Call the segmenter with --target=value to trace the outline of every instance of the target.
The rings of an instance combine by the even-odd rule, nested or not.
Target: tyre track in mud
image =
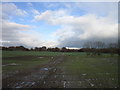
[[[46,64],[34,71],[27,75],[26,75],[19,77],[19,72],[17,77],[16,75],[14,79],[14,75],[13,77],[8,77],[10,78],[3,79],[3,88],[39,88],[54,87],[52,86],[57,87],[63,87],[63,83],[62,85],[63,81],[61,84],[60,79],[59,82],[56,84],[58,84],[57,86],[53,85],[53,84],[57,82],[57,78],[56,80],[51,82],[50,80],[52,80],[52,78],[55,74],[56,72],[60,72],[60,68],[59,70],[56,66],[62,62],[63,60],[64,62],[64,57],[65,57],[63,53],[62,55],[58,56],[56,57],[58,58],[53,58],[53,60],[52,60]]]

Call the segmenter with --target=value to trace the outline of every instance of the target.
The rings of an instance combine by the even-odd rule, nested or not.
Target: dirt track
[[[21,72],[9,77],[3,79],[3,88],[53,88],[51,87],[56,88],[60,88],[58,87],[62,88],[65,87],[65,82],[61,79],[63,79],[64,75],[61,75],[62,71],[61,69],[56,67],[59,64],[64,60],[64,55],[60,55],[62,56],[59,56],[55,58],[46,64],[36,68],[37,69],[29,70],[30,71],[25,71]],[[63,78],[60,78],[61,77]]]

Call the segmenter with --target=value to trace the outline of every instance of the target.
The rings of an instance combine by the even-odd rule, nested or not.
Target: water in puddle
[[[17,88],[21,88],[21,86],[16,86],[18,87],[14,87]]]
[[[40,58],[45,58],[43,57],[37,57]]]
[[[41,70],[48,71],[50,69],[46,68],[42,68]]]

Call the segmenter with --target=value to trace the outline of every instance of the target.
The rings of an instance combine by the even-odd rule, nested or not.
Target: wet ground
[[[45,64],[39,65],[38,65],[35,67],[28,70],[29,69],[25,70],[12,72],[6,73],[8,74],[3,73],[2,87],[5,88],[92,88],[103,87],[106,83],[111,83],[109,81],[117,79],[118,78],[87,78],[85,77],[89,74],[85,73],[82,73],[78,75],[74,76],[69,73],[66,73],[65,67],[59,66],[60,64],[64,63],[66,59],[64,58],[66,57],[63,53],[62,55],[54,57],[44,56],[38,56],[36,57],[39,58],[44,58],[48,57],[52,59],[51,60]],[[14,59],[18,58],[18,60],[22,60],[22,58],[27,59],[31,58],[35,58],[36,56],[23,56],[21,57],[15,57],[3,58],[6,59]],[[115,88],[118,86],[114,84],[111,85],[111,84],[109,85],[111,86],[108,87]],[[14,63],[10,64],[3,64],[6,65],[18,65]],[[102,79],[106,81],[103,83],[100,82]],[[109,75],[109,73],[106,73],[106,75]],[[103,74],[101,73],[100,73],[98,74]],[[112,80],[109,80],[110,79]]]
[[[55,87],[53,88],[60,87],[62,88],[65,87],[65,81],[61,80],[64,78],[61,78],[65,75],[60,75],[62,72],[63,71],[59,68],[57,68],[57,65],[61,63],[64,59],[64,55],[61,56],[59,56],[55,58],[46,64],[42,65],[43,66],[38,66],[34,69],[25,71],[24,70],[20,72],[21,71],[16,72],[18,71],[14,72],[11,72],[11,74],[5,75],[3,75],[3,88],[46,88],[46,87],[48,88]],[[13,58],[17,58],[19,57],[11,57],[11,58],[15,59]],[[40,57],[38,58],[44,58],[44,56]],[[18,59],[21,59],[25,57],[21,57]],[[10,65],[14,65],[16,64],[12,64]],[[31,58],[33,58],[32,56]]]

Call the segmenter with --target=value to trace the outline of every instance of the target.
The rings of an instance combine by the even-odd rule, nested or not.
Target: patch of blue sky
[[[46,23],[45,21],[39,21],[39,22],[30,22],[28,21],[27,22],[25,21],[23,22],[23,21],[20,22],[19,20],[16,19],[16,22],[18,22],[19,24],[30,25],[30,26],[34,26],[32,28],[29,29],[43,35],[45,37],[45,40],[48,40],[52,38],[51,35],[52,35],[52,33],[54,33],[57,30],[62,27],[60,25],[54,25],[55,26]],[[26,31],[27,34],[27,31]],[[29,22],[29,23],[28,23]],[[29,32],[29,31],[28,32]],[[53,39],[54,39],[54,38]]]
[[[34,30],[40,33],[44,36],[46,40],[52,39],[56,39],[54,38],[56,37],[52,38],[51,34],[52,36],[52,32],[53,33],[60,28],[62,27],[59,25],[55,25],[53,26],[45,23],[41,21],[40,23],[39,21],[39,26],[37,22],[36,26],[37,24],[37,28],[34,28]]]
[[[87,14],[87,12],[81,9],[75,9],[71,11],[70,15],[77,17],[82,16]]]
[[[30,8],[28,7],[26,2],[14,2],[15,5],[20,9],[21,9],[26,11]]]
[[[21,16],[23,17],[19,16],[10,16],[13,17],[9,20],[15,22],[19,24],[22,24],[27,25],[25,24],[29,25],[33,25],[32,18],[33,20],[33,17],[28,15],[26,16]]]

